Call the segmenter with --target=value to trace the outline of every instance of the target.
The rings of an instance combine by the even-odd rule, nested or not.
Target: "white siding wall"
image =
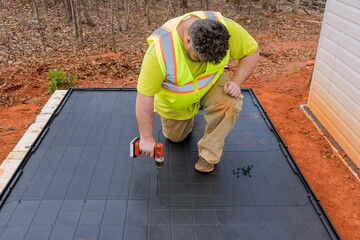
[[[309,108],[355,163],[360,167],[360,0],[328,0],[325,12],[314,70],[308,103]]]

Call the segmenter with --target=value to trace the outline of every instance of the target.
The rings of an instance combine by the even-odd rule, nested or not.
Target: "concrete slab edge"
[[[344,156],[339,150],[338,146],[336,146],[337,144],[332,141],[327,133],[323,131],[322,126],[321,128],[315,120],[314,120],[313,116],[311,116],[305,108],[308,106],[306,105],[300,105],[300,109],[305,115],[313,124],[326,140],[330,145],[339,158],[340,158],[345,165],[359,182],[360,182],[360,178],[359,174],[355,171],[349,162],[349,160],[344,157]]]
[[[27,152],[38,136],[55,110],[66,94],[68,90],[56,90],[47,102],[39,114],[12,151],[8,155],[1,165],[0,168],[0,192],[2,191],[17,168],[23,159]]]

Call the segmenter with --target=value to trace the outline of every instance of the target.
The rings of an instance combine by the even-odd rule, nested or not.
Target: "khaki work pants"
[[[223,86],[230,79],[223,73],[216,82],[200,101],[201,110],[204,110],[204,117],[207,123],[205,130],[204,136],[199,140],[198,145],[199,156],[203,157],[208,163],[216,164],[220,161],[223,150],[225,138],[233,128],[240,112],[242,108],[243,100],[243,96],[236,98],[224,94]],[[194,118],[186,120],[174,120],[161,117],[163,132],[164,136],[174,142],[180,142],[184,140],[192,130],[194,126]]]

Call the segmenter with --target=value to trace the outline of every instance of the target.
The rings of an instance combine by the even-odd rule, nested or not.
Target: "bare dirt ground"
[[[0,45],[0,160],[1,163],[15,146],[50,97],[46,92],[48,80],[45,73],[57,69],[61,69],[69,74],[78,76],[77,87],[136,87],[137,79],[141,66],[142,58],[146,48],[146,37],[169,18],[182,14],[181,8],[176,5],[177,13],[169,10],[168,1],[159,1],[150,5],[151,26],[147,24],[143,12],[143,7],[140,2],[137,8],[133,7],[130,22],[130,29],[122,32],[116,30],[117,54],[110,51],[111,42],[109,20],[109,6],[103,6],[90,12],[97,26],[93,28],[84,23],[84,44],[81,46],[75,43],[71,24],[66,24],[63,19],[55,18],[50,21],[52,33],[46,28],[46,46],[42,45],[31,8],[31,4],[20,5],[19,1],[14,1],[11,12],[5,15]],[[238,22],[258,41],[261,51],[261,59],[255,72],[243,87],[253,88],[258,97],[323,206],[343,240],[360,239],[360,184],[340,160],[323,137],[301,111],[298,106],[308,103],[309,83],[314,63],[321,28],[322,14],[315,11],[308,11],[309,15],[303,11],[298,15],[291,14],[289,8],[283,7],[278,11],[265,11],[253,6],[250,16],[246,8],[239,11],[239,7],[231,3],[226,4],[222,1],[211,1],[210,10],[220,11],[226,16]],[[200,3],[189,1],[189,7],[186,11],[200,9]],[[231,61],[227,73],[231,76],[236,63]]]

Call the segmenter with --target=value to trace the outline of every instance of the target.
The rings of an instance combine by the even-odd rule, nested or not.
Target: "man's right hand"
[[[140,145],[139,143],[140,152],[147,156],[154,159],[154,149],[156,142],[154,138],[153,137],[148,139],[142,138],[140,140]]]

